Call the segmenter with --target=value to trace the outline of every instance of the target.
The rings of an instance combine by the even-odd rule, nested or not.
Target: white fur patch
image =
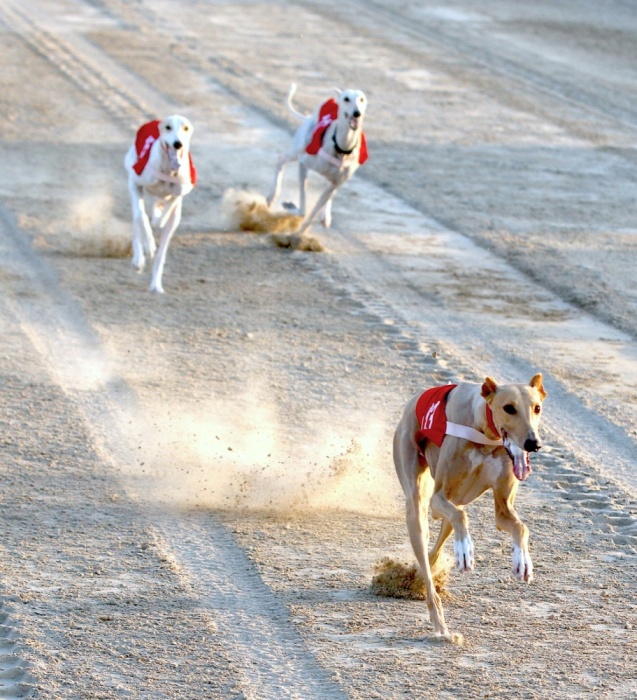
[[[533,579],[533,567],[531,558],[528,550],[522,549],[516,545],[513,545],[512,553],[513,567],[513,574],[518,580],[529,582]]]
[[[470,535],[468,535],[462,540],[454,540],[454,550],[457,568],[461,571],[473,571],[475,563],[474,556],[474,547]]]

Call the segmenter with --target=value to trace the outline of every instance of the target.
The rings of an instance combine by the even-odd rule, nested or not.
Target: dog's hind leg
[[[336,187],[328,199],[323,209],[323,212],[321,216],[321,222],[326,229],[330,229],[332,218],[332,214],[331,212],[333,199],[336,192]]]
[[[434,483],[429,469],[420,467],[418,451],[405,436],[404,432],[399,426],[394,437],[393,452],[397,474],[406,497],[406,521],[411,544],[425,583],[430,621],[434,628],[434,633],[448,640],[452,639],[445,622],[441,599],[435,589],[428,553],[429,538],[428,505]]]
[[[433,570],[437,562],[443,547],[445,543],[453,531],[453,527],[449,521],[443,518],[441,522],[440,530],[435,544],[429,553],[429,560],[430,566]]]
[[[441,599],[435,589],[432,572],[427,551],[429,542],[428,503],[433,485],[433,481],[428,470],[419,475],[406,499],[406,520],[411,544],[422,574],[426,589],[429,615],[435,634],[451,639],[451,637],[445,622]]]
[[[181,220],[182,206],[182,197],[177,197],[174,202],[170,204],[168,216],[165,226],[161,231],[161,235],[159,247],[154,262],[153,266],[151,283],[149,288],[150,292],[163,293],[162,279],[168,246]]]
[[[513,575],[520,581],[530,582],[533,577],[533,567],[529,549],[529,531],[525,524],[520,520],[513,506],[517,484],[513,484],[513,489],[502,489],[494,488],[493,493],[494,499],[496,528],[511,534],[513,542],[512,554],[513,564]]]

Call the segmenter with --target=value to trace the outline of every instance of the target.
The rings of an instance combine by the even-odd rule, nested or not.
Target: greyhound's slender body
[[[432,570],[448,537],[453,533],[456,564],[460,572],[474,569],[474,550],[464,507],[488,490],[493,491],[496,527],[511,534],[513,542],[513,575],[521,581],[530,581],[534,575],[529,550],[529,530],[519,518],[513,506],[519,482],[527,478],[530,471],[528,453],[540,450],[539,426],[542,403],[546,395],[540,374],[536,374],[528,385],[514,384],[499,386],[488,376],[482,385],[463,383],[453,387],[420,417],[416,410],[428,408],[422,402],[424,395],[415,396],[407,405],[394,437],[394,460],[397,474],[406,497],[406,517],[410,540],[426,585],[428,607],[435,634],[451,640],[444,617],[441,600],[433,585]],[[437,411],[442,411],[441,417],[447,435],[437,444],[427,437]],[[435,546],[428,553],[429,539],[428,511],[430,507],[434,518],[441,519],[441,528]]]

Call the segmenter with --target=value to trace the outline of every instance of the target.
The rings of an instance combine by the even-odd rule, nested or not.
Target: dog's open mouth
[[[530,460],[528,452],[520,448],[503,432],[503,445],[512,462],[514,475],[519,481],[523,481],[530,475],[531,471]]]
[[[177,171],[180,167],[181,163],[181,149],[175,149],[172,147],[168,147],[167,153],[169,160],[171,170]]]
[[[360,119],[357,117],[351,117],[349,121],[350,128],[355,131],[359,128]]]
[[[168,159],[169,165],[171,171],[178,171],[181,165],[182,161],[183,148],[175,149],[173,145],[163,142],[162,144],[162,148],[165,154]]]

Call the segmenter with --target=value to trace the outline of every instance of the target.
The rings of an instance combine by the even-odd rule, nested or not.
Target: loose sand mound
[[[416,600],[427,600],[426,591],[424,581],[416,565],[410,565],[388,558],[384,558],[375,565],[375,573],[370,588],[372,593],[379,596]],[[442,598],[449,597],[446,588],[449,576],[449,568],[446,562],[434,568],[433,574],[435,589]]]
[[[259,233],[291,233],[297,230],[301,224],[303,218],[284,211],[271,211],[266,202],[265,197],[258,193],[234,189],[228,189],[224,194],[222,201],[222,211],[228,227],[233,230],[238,230]]]
[[[271,238],[274,244],[278,247],[311,252],[321,252],[325,249],[318,239],[311,236],[307,236],[296,234],[284,234],[272,234]]]
[[[130,237],[113,236],[106,236],[102,237],[93,235],[70,234],[65,237],[60,235],[47,237],[40,236],[35,239],[33,243],[35,249],[73,257],[100,258],[126,258],[132,256],[132,246]]]

